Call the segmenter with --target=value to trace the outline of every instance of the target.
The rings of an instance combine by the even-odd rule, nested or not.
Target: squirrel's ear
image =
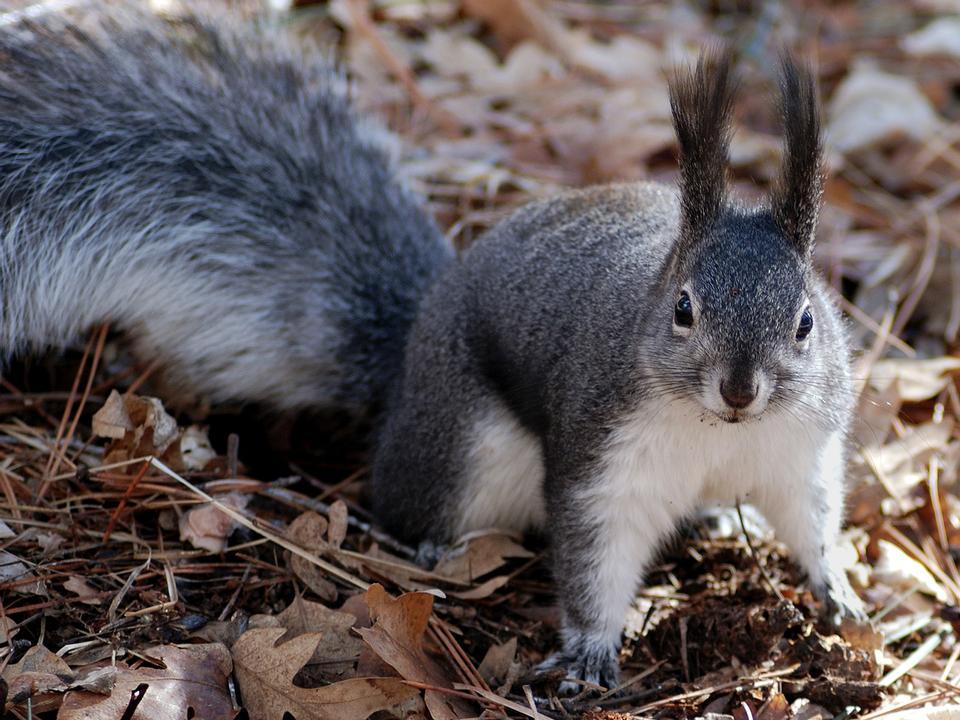
[[[801,256],[806,257],[811,253],[823,193],[822,144],[819,106],[815,78],[809,66],[796,60],[786,52],[781,59],[780,108],[784,126],[784,156],[781,171],[772,193],[771,210],[777,226],[795,245]]]
[[[731,132],[730,125],[733,100],[737,84],[732,72],[733,60],[731,52],[715,49],[701,54],[695,69],[676,72],[669,84],[671,109],[680,152],[680,185],[683,228],[680,237],[680,252],[703,236],[720,214],[726,198],[728,152]]]

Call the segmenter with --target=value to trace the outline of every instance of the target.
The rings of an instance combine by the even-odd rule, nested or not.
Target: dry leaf
[[[450,596],[458,598],[462,600],[478,600],[488,597],[509,582],[509,576],[505,575],[500,575],[489,579],[474,587],[468,590],[462,591],[446,591]]]
[[[286,631],[281,628],[251,629],[242,635],[233,648],[234,667],[245,707],[252,718],[259,720],[282,720],[287,710],[299,720],[366,720],[372,713],[390,709],[418,695],[418,691],[396,678],[356,678],[313,689],[293,686],[293,679],[314,654],[323,637],[318,633],[303,634],[281,645],[274,645]]]
[[[227,546],[227,540],[237,525],[235,520],[222,511],[212,503],[204,503],[190,509],[181,516],[179,521],[180,539],[191,543],[194,547],[212,552],[223,552]],[[239,511],[245,509],[252,496],[242,493],[232,492],[217,496],[218,502]]]
[[[546,11],[536,0],[463,0],[463,12],[489,24],[499,40],[509,47],[524,40],[533,40],[546,47],[555,47],[563,41],[564,29],[557,19]]]
[[[327,531],[327,539],[330,545],[336,548],[339,548],[346,536],[348,527],[348,510],[346,504],[341,500],[337,500],[331,505],[327,514],[329,525]]]
[[[918,587],[923,592],[932,596],[942,603],[946,603],[949,599],[946,592],[924,565],[915,560],[898,546],[886,540],[880,539],[878,543],[879,557],[873,568],[873,580],[887,585],[897,591],[902,592]]]
[[[280,639],[281,644],[306,633],[319,633],[321,637],[310,663],[318,665],[316,673],[311,673],[311,677],[318,677],[326,683],[339,681],[355,675],[354,671],[365,644],[351,630],[358,620],[354,615],[329,608],[322,604],[306,600],[298,595],[287,608],[277,615],[256,615],[250,618],[250,628],[281,627],[287,631]]]
[[[472,535],[446,552],[441,558],[434,569],[434,573],[458,582],[471,582],[504,565],[509,558],[528,558],[534,555],[506,534],[490,532],[477,535]]]
[[[873,365],[870,375],[870,385],[882,391],[894,384],[901,400],[912,402],[918,402],[937,396],[950,382],[950,373],[960,370],[960,357],[949,356],[933,359],[887,359],[878,361]]]
[[[902,46],[908,54],[917,56],[942,55],[960,57],[960,17],[944,17],[933,21],[921,29],[906,36],[902,41]]]
[[[427,654],[423,646],[423,639],[432,611],[433,597],[425,593],[406,593],[395,599],[390,597],[381,585],[375,584],[368,589],[365,596],[374,623],[372,627],[357,629],[362,638],[378,657],[397,671],[403,678],[441,687],[451,688],[453,679],[441,665]],[[434,720],[455,720],[461,717],[472,717],[478,713],[465,701],[427,689],[424,700]]]
[[[44,583],[40,580],[29,581],[36,576],[22,560],[15,555],[5,550],[0,550],[0,585],[10,584],[4,589],[23,594],[46,595]]]
[[[513,637],[505,643],[497,645],[491,645],[478,667],[479,674],[491,685],[501,681],[505,678],[516,655],[517,647],[517,638]]]
[[[861,454],[869,457],[873,465],[888,478],[888,483],[903,497],[907,496],[920,478],[926,476],[926,469],[916,469],[925,464],[931,456],[941,451],[952,436],[954,422],[952,418],[948,417],[939,423],[930,422],[911,427],[910,431],[902,438],[895,437],[889,442],[881,447],[862,447]]]
[[[21,703],[32,697],[50,692],[64,692],[75,677],[73,670],[58,656],[43,646],[34,646],[29,649],[18,663],[7,666],[0,677],[8,683],[8,700],[13,703]]]
[[[173,417],[167,413],[160,399],[119,393],[113,390],[104,405],[93,417],[94,434],[112,439],[103,460],[106,464],[124,461],[141,456],[155,455],[176,471],[203,469],[215,455],[204,430],[194,426],[181,433]]]
[[[115,720],[123,715],[130,702],[132,692],[142,683],[148,686],[135,714],[136,720],[169,720],[173,718],[186,718],[192,707],[193,716],[205,720],[233,720],[236,714],[227,687],[227,678],[233,670],[229,651],[220,643],[182,646],[165,645],[149,649],[143,654],[162,661],[164,668],[159,669],[143,666],[136,669],[122,668],[117,672],[112,692],[108,697],[87,691],[71,691],[66,694],[57,720]]]
[[[900,136],[921,140],[937,132],[943,124],[930,103],[912,79],[883,72],[864,62],[858,62],[837,89],[829,105],[827,137],[831,146],[844,153],[854,152]]]
[[[179,442],[179,455],[184,469],[198,471],[204,469],[208,463],[218,456],[212,447],[206,430],[196,425],[191,425],[182,432]]]
[[[78,576],[70,576],[64,583],[64,589],[77,595],[79,601],[87,604],[96,605],[103,604],[104,600],[101,596],[100,592],[94,588],[85,580]]]
[[[134,430],[134,426],[127,411],[123,398],[117,390],[112,390],[104,404],[92,417],[92,430],[95,435],[115,439],[122,439],[126,433]]]
[[[287,533],[288,537],[302,548],[319,554],[329,546],[324,539],[329,526],[327,519],[315,512],[304,512],[290,524]],[[326,572],[302,556],[290,554],[289,563],[294,574],[322,599],[332,603],[337,597],[337,588],[326,576]]]

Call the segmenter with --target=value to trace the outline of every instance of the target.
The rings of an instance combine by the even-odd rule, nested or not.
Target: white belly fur
[[[612,435],[603,465],[584,485],[582,496],[595,512],[643,543],[652,542],[651,533],[669,532],[678,519],[709,503],[755,502],[770,482],[796,474],[796,463],[807,463],[826,438],[819,430],[771,410],[758,420],[743,424],[730,424],[705,416],[703,410],[680,400],[663,407],[642,407]],[[466,489],[461,499],[458,531],[463,532],[494,527],[516,531],[542,526],[546,518],[543,491],[544,472],[541,443],[501,403],[492,403],[477,417],[470,451],[467,456]],[[626,528],[635,524],[638,514],[644,515],[646,527]],[[660,520],[650,527],[651,515]],[[637,513],[638,503],[643,507],[643,513]]]
[[[528,528],[542,526],[545,519],[543,492],[544,466],[540,441],[522,426],[508,408],[497,402],[492,402],[475,420],[473,443],[467,456],[466,487],[461,499],[458,530],[459,534],[481,529],[496,528],[520,532]]]
[[[807,466],[819,455],[813,449],[824,441],[826,436],[783,415],[769,413],[748,424],[729,424],[705,415],[702,409],[678,400],[663,406],[642,408],[613,433],[598,473],[580,490],[580,500],[601,534],[593,544],[598,553],[587,564],[593,568],[596,586],[603,589],[590,599],[592,612],[607,643],[617,643],[625,614],[643,574],[663,539],[676,530],[681,520],[708,502],[759,502],[773,484],[806,472],[799,464]]]

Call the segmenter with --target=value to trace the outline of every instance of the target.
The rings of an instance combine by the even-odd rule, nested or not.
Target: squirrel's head
[[[729,423],[755,418],[779,400],[792,379],[813,377],[823,340],[817,327],[824,300],[812,297],[812,248],[823,186],[821,167],[822,145],[815,81],[809,69],[784,55],[781,76],[781,109],[785,127],[784,159],[780,174],[767,205],[746,208],[727,197],[727,173],[731,110],[735,87],[729,53],[701,58],[694,70],[678,74],[671,83],[671,106],[680,149],[681,220],[666,287],[662,320],[673,324],[669,331],[672,354],[697,376],[687,389],[708,410]]]

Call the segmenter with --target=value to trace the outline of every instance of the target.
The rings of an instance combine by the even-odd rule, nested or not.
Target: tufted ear
[[[687,69],[676,72],[670,83],[670,100],[674,126],[680,148],[680,184],[682,219],[678,250],[681,255],[705,235],[719,215],[725,203],[732,106],[737,84],[732,72],[733,60],[730,51],[713,50],[702,53],[694,70]]]
[[[786,52],[781,59],[780,106],[784,127],[784,155],[780,174],[771,195],[771,210],[777,226],[793,243],[803,258],[811,254],[823,192],[822,147],[820,115],[815,79],[809,66],[798,61]]]

